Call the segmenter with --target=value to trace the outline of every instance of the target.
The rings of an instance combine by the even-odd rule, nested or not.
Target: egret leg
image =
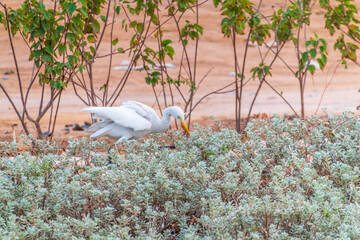
[[[112,164],[112,163],[110,155],[110,150],[115,147],[115,151],[119,152],[117,148],[117,144],[120,143],[125,139],[127,139],[126,137],[122,137],[113,144],[109,147],[108,152],[108,161],[107,165]]]

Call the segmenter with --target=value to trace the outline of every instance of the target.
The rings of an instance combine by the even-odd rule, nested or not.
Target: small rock
[[[81,128],[84,129],[88,129],[90,127],[87,125],[82,125]]]
[[[84,123],[85,124],[80,127],[84,129],[85,129],[85,130],[89,128],[92,124],[88,122],[85,121]]]
[[[67,131],[67,132],[71,130],[69,127],[67,127],[61,130],[66,131]]]
[[[14,74],[14,71],[10,69],[9,69],[3,74],[6,75]]]
[[[2,80],[8,80],[10,78],[8,77],[3,77]]]
[[[291,115],[285,113],[283,117],[285,119],[289,120],[293,120],[297,117],[296,116],[295,114],[291,114]]]
[[[50,137],[52,134],[48,132],[45,132],[41,135],[44,137]]]
[[[84,129],[77,123],[75,123],[73,129],[71,130],[78,131],[84,131]]]

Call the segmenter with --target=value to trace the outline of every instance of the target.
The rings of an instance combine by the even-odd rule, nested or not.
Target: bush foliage
[[[139,141],[129,141],[118,147],[125,154],[118,154],[113,150],[109,151],[113,162],[108,165],[107,144],[81,139],[70,139],[66,151],[60,155],[56,145],[38,141],[39,145],[43,144],[45,151],[36,156],[26,153],[10,156],[16,153],[16,144],[1,143],[2,155],[0,167],[0,239],[113,239],[117,238],[164,239],[360,239],[359,183],[360,118],[352,113],[346,113],[341,116],[330,116],[324,120],[313,116],[305,121],[297,119],[290,122],[276,116],[269,121],[255,121],[247,126],[245,137],[234,131],[226,129],[216,132],[196,126],[189,139],[184,138],[179,132],[170,132],[166,135]],[[159,147],[172,140],[176,146],[175,150]]]

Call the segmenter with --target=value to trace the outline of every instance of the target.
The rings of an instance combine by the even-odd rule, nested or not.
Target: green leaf
[[[38,59],[34,61],[36,62],[35,63],[36,67],[40,67],[40,60]]]
[[[35,60],[36,59],[40,58],[43,53],[43,51],[41,50],[37,50],[32,52],[34,56]]]
[[[325,48],[326,49],[327,48],[327,44],[326,40],[325,40],[321,38],[319,39]]]
[[[166,46],[171,43],[172,43],[172,40],[168,39],[165,40],[164,40],[161,42],[161,46],[165,47]]]
[[[88,18],[88,14],[87,13],[83,8],[80,8],[79,11],[81,14],[87,18]]]
[[[161,75],[161,73],[157,71],[153,72],[150,74],[150,75],[154,77],[159,77],[157,76]]]
[[[45,48],[45,51],[51,55],[55,54],[54,53],[54,49],[51,45],[47,45]]]
[[[134,28],[137,26],[137,21],[132,21],[130,24],[131,27]]]
[[[39,9],[44,10],[45,10],[45,6],[43,2],[38,2],[38,5]]]
[[[120,6],[117,6],[115,10],[117,15],[119,15],[120,11]]]
[[[58,90],[61,89],[61,85],[59,81],[55,81],[54,86],[54,88]]]
[[[64,26],[58,26],[56,29],[56,34],[59,35],[63,32],[64,28]]]
[[[79,0],[77,1],[81,3],[83,7],[87,7],[86,1],[84,0]]]
[[[154,61],[153,61],[149,59],[147,61],[151,66],[155,66],[155,65]]]
[[[310,72],[312,74],[314,74],[315,70],[315,66],[313,65],[308,65],[307,68]]]
[[[73,64],[77,62],[77,59],[75,55],[69,55],[68,58],[68,60],[71,65],[72,67],[73,65]]]
[[[215,7],[217,7],[221,1],[222,0],[213,0],[213,3]]]
[[[171,46],[166,46],[165,50],[168,56],[172,59],[173,59],[174,52],[174,48]]]
[[[45,34],[45,30],[42,28],[37,28],[36,31],[38,35],[39,36],[43,37]]]
[[[136,34],[134,34],[131,39],[130,41],[130,45],[131,47],[135,47],[138,43],[138,41],[134,38],[136,38]]]
[[[49,30],[51,26],[50,22],[46,20],[43,20],[42,23],[43,27],[45,30]]]
[[[51,55],[50,55],[46,53],[44,53],[41,58],[42,58],[42,60],[46,63],[51,62],[52,59]]]
[[[142,33],[143,29],[143,24],[142,23],[138,23],[136,27],[138,32],[141,33]]]
[[[72,53],[74,50],[74,45],[73,44],[69,44],[68,47],[68,48]]]
[[[107,87],[107,84],[103,84],[99,89],[101,91]]]
[[[124,49],[120,47],[120,48],[117,49],[118,52],[123,53],[124,53]]]
[[[323,55],[322,53],[321,58],[324,64],[328,63],[327,62],[327,57],[324,53]]]
[[[85,67],[83,66],[85,65],[79,64],[78,68],[81,73]]]
[[[49,11],[45,11],[44,10],[43,15],[46,20],[50,20],[53,15],[52,13],[49,13],[54,11],[50,10]]]
[[[315,58],[317,54],[317,50],[315,49],[311,49],[310,48],[309,53],[312,58]]]
[[[356,54],[356,52],[354,51],[350,51],[348,55],[348,58],[355,61],[357,57]]]
[[[93,24],[93,28],[96,34],[97,33],[100,31],[100,25],[98,21],[94,19]]]
[[[194,40],[194,39],[198,39],[199,37],[199,36],[198,32],[194,31],[190,31],[189,34],[190,38]]]
[[[29,32],[29,28],[28,28],[24,26],[23,29],[23,34],[25,35]]]
[[[95,41],[95,40],[93,35],[90,35],[87,37],[87,41],[90,43],[94,43]]]
[[[73,33],[69,32],[67,34],[67,38],[69,42],[74,42],[75,40],[75,35]]]
[[[41,43],[40,41],[38,42],[36,42],[31,45],[31,49],[32,48],[36,49],[40,47]]]
[[[65,6],[65,8],[70,15],[72,15],[72,13],[74,13],[77,8],[75,3],[67,3]]]
[[[118,42],[118,38],[117,38],[112,41],[112,45],[115,46]]]
[[[29,61],[32,61],[34,59],[34,55],[33,52],[31,52],[29,57]]]
[[[54,68],[50,65],[47,65],[45,69],[46,69],[46,72],[51,73],[53,69]]]
[[[106,21],[106,16],[102,15],[100,17],[103,22],[105,23]]]
[[[302,55],[302,60],[303,62],[307,62],[308,60],[308,52],[304,52]]]
[[[193,25],[196,30],[202,35],[203,33],[203,27],[197,24],[195,24]]]
[[[325,65],[323,61],[321,60],[323,59],[318,58],[317,61],[319,64],[320,69],[323,70],[323,69]]]
[[[81,20],[78,16],[75,16],[72,18],[74,26],[79,27],[81,24],[82,26],[82,21]]]
[[[129,13],[131,13],[133,15],[135,11],[134,12],[134,8],[131,8],[128,4],[128,9]]]
[[[172,6],[168,8],[168,15],[170,15],[170,16],[174,14],[175,10],[175,8],[176,7]]]
[[[60,44],[59,43],[58,50],[60,54],[64,54],[66,50],[67,46],[66,48],[66,45]]]

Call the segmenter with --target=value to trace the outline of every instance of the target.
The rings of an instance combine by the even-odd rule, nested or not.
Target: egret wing
[[[114,122],[108,119],[107,120],[103,120],[99,122],[93,124],[87,129],[86,130],[87,133],[95,132],[107,126],[108,126],[108,125],[113,123]]]
[[[139,131],[149,129],[151,128],[151,123],[145,118],[139,114],[135,111],[131,109],[122,106],[120,107],[91,107],[82,109],[82,111],[90,112],[94,114],[93,118],[104,120],[110,120],[119,125],[123,127],[134,129],[134,131]]]
[[[146,105],[136,101],[127,101],[122,103],[122,106],[129,109],[133,110],[138,114],[145,118],[146,119],[151,122],[156,119],[158,118],[158,116],[154,109]]]

